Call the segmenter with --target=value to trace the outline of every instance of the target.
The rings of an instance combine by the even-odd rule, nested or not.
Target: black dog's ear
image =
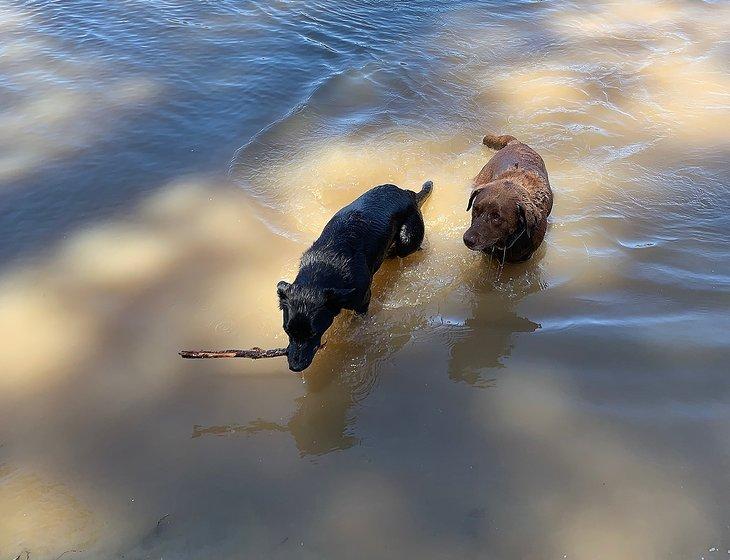
[[[483,188],[479,188],[481,189],[477,189],[473,190],[470,196],[466,210],[467,212],[471,209],[473,202],[476,196],[481,192],[482,192]]]
[[[282,280],[282,281],[278,282],[277,287],[277,293],[280,301],[287,300],[288,291],[291,285],[287,282]]]
[[[357,290],[355,288],[347,289],[342,289],[328,288],[324,290],[325,296],[328,304],[334,305],[338,307],[342,307],[355,292]]]
[[[517,203],[517,207],[518,213],[520,220],[525,226],[528,239],[532,237],[532,232],[535,226],[535,222],[534,217],[531,212],[527,212],[525,205],[521,203]]]

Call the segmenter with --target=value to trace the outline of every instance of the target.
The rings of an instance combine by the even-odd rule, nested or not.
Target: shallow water
[[[318,558],[730,558],[730,247],[730,162],[730,4],[723,2],[409,2],[202,2],[128,1],[0,2],[0,417],[0,558]],[[303,381],[288,372],[282,360],[181,362],[178,348],[283,345],[274,284],[295,275],[297,259],[333,212],[376,183],[390,182],[416,189],[426,178],[435,181],[434,194],[424,207],[427,235],[424,250],[402,261],[389,261],[378,274],[368,317],[341,316]],[[462,246],[469,182],[492,153],[478,143],[485,132],[509,132],[537,148],[547,163],[556,200],[546,241],[530,262],[501,269]]]

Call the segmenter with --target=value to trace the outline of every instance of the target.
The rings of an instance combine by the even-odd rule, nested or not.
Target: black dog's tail
[[[431,193],[433,189],[433,183],[430,179],[424,183],[419,193],[415,193],[417,203],[419,207],[422,206],[425,201]]]
[[[495,150],[499,150],[503,148],[508,144],[513,141],[517,140],[516,138],[510,135],[503,135],[499,136],[495,135],[486,135],[483,139],[483,144]]]

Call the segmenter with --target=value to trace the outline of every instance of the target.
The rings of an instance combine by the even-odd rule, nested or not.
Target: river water
[[[730,2],[668,2],[271,1],[70,0],[62,2],[0,0],[0,559],[284,558],[730,559],[730,73]],[[327,345],[301,380],[280,360],[181,361],[175,353],[181,348],[283,346],[275,283],[295,276],[298,258],[333,213],[373,185],[388,182],[415,189],[428,178],[436,185],[424,211],[427,232],[423,250],[402,261],[388,261],[377,275],[370,313],[365,319],[344,313],[327,334]],[[469,181],[493,153],[479,143],[486,132],[513,134],[538,150],[546,161],[556,199],[546,241],[529,263],[501,268],[463,247]]]

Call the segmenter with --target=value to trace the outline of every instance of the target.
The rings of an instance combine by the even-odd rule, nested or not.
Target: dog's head
[[[321,289],[310,286],[303,286],[280,281],[277,286],[280,307],[283,313],[283,327],[289,338],[287,353],[288,363],[290,370],[300,372],[307,368],[313,360],[316,352],[322,344],[322,336],[331,325],[336,315],[341,311],[343,301],[351,295],[354,289],[347,290],[328,288]]]
[[[495,249],[503,250],[508,247],[523,235],[531,238],[536,222],[536,213],[533,205],[526,202],[517,189],[515,184],[508,180],[498,180],[473,190],[468,203],[467,210],[472,210],[472,220],[471,225],[463,236],[463,241],[469,249],[484,252]]]

